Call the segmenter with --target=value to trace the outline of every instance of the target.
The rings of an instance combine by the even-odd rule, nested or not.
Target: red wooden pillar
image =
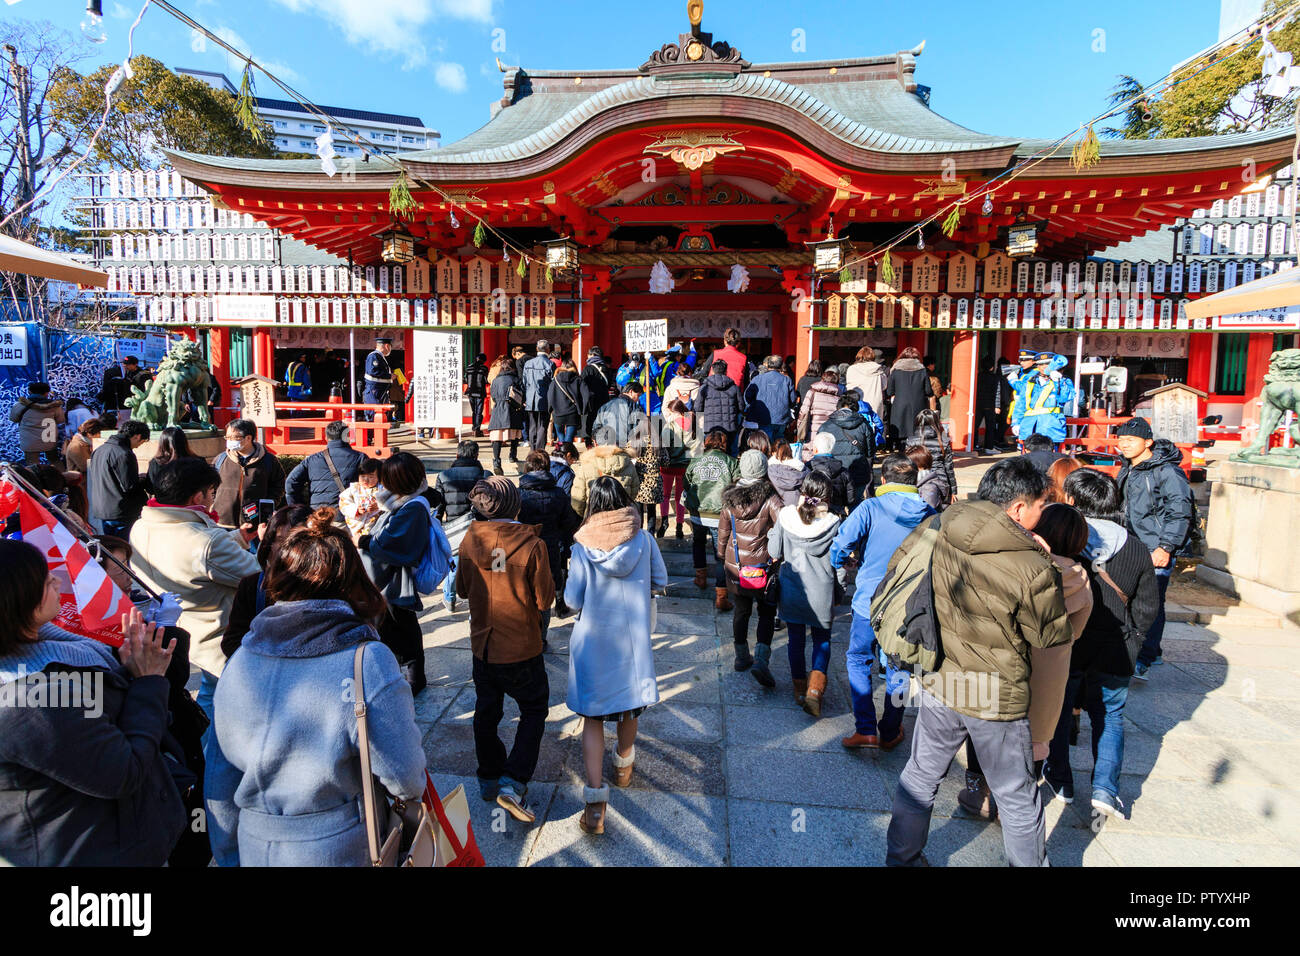
[[[1000,354],[1012,363],[1016,363],[1021,343],[1021,332],[1018,330],[1005,330],[1002,335]]]
[[[977,334],[971,331],[958,331],[954,333],[951,363],[951,379],[950,416],[953,447],[970,451],[972,446],[973,416],[975,396],[972,384],[972,373],[975,369],[978,355]]]
[[[230,331],[228,327],[214,326],[209,331],[209,370],[212,377],[219,387],[221,394],[221,407],[231,405],[230,344]],[[219,410],[214,414],[217,420],[213,423],[224,427],[227,413]]]
[[[1212,391],[1212,368],[1213,334],[1190,332],[1188,339],[1188,367],[1186,383],[1192,387],[1208,393]],[[1198,417],[1202,418],[1208,413],[1206,400],[1201,398],[1198,402]]]
[[[273,357],[274,353],[269,331],[265,328],[254,329],[253,340],[253,373],[272,378],[274,377],[274,364]]]
[[[926,341],[928,333],[923,330],[903,330],[898,333],[898,351],[899,355],[906,347],[914,347],[922,358],[926,353]]]
[[[1268,370],[1269,361],[1273,348],[1273,334],[1269,332],[1256,332],[1249,335],[1245,388],[1245,400],[1242,411],[1243,441],[1252,439],[1258,426],[1260,415],[1259,397],[1264,385],[1264,376]]]
[[[790,305],[783,319],[793,331],[794,339],[792,351],[795,356],[795,371],[797,376],[802,376],[813,359],[818,357],[820,345],[820,333],[807,327],[813,324],[813,310],[809,300],[812,295],[812,279],[802,275],[802,271],[797,268],[782,269],[783,276],[782,287],[790,296]]]

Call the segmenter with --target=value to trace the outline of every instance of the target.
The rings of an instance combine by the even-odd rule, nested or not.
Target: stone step
[[[1166,619],[1172,622],[1205,625],[1216,625],[1279,628],[1284,627],[1284,622],[1279,616],[1264,610],[1246,605],[1226,606],[1210,606],[1188,605],[1170,602],[1166,606]]]

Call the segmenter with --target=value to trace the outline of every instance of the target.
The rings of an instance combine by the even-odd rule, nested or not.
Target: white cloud
[[[257,56],[245,39],[232,29],[223,26],[212,30],[216,35],[242,53],[249,55],[258,63],[286,82],[297,83],[301,76],[288,65],[275,61],[265,60]],[[229,52],[215,44],[209,42],[208,49],[225,57],[228,76],[237,87],[245,64],[245,59]],[[254,83],[261,79],[263,87],[257,91],[260,96],[281,97],[283,93],[255,69],[254,74]]]
[[[434,69],[435,80],[439,86],[453,93],[461,93],[467,90],[467,79],[466,72],[461,64],[452,62],[443,62],[437,64]]]
[[[400,55],[403,69],[412,69],[425,65],[429,59],[428,48],[420,36],[421,29],[435,20],[448,18],[491,23],[494,0],[276,0],[294,13],[310,12],[324,18],[338,28],[349,42],[375,52]],[[441,42],[433,41],[437,51],[441,52]]]
[[[122,3],[115,0],[112,4],[110,11],[109,16],[115,19],[125,20],[134,18],[135,13],[130,10]]]

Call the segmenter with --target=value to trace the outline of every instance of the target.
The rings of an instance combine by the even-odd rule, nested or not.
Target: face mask
[[[226,449],[233,452],[239,450],[242,444],[242,441],[232,440],[226,440]]]

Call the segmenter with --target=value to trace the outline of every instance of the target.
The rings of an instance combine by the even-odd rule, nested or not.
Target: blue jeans
[[[805,666],[805,645],[806,625],[799,622],[787,621],[788,651],[791,678],[801,680],[807,678],[807,670]],[[812,670],[827,673],[831,650],[831,630],[812,625],[813,644],[812,649]]]
[[[201,738],[201,743],[206,760],[211,738],[214,732],[214,695],[218,681],[217,677],[205,671],[201,671],[201,682],[196,699],[196,703],[209,720],[209,726]]]
[[[856,731],[866,735],[878,735],[887,740],[893,740],[898,736],[904,713],[903,702],[908,689],[909,678],[907,673],[886,667],[884,711],[878,726],[875,707],[872,695],[872,671],[877,659],[877,646],[874,632],[867,618],[853,613],[849,649],[846,657],[847,671],[849,676]]]
[[[575,423],[571,425],[556,426],[556,439],[558,443],[573,442],[578,427]]]
[[[1148,666],[1161,656],[1161,643],[1166,620],[1166,594],[1171,580],[1172,568],[1155,569],[1159,593],[1159,601],[1158,612],[1149,629],[1137,657],[1137,662]]]
[[[442,586],[444,599],[448,603],[453,603],[456,599],[456,566],[454,558],[450,563],[450,567]]]
[[[1067,683],[1062,714],[1049,748],[1049,775],[1054,783],[1064,782],[1070,772],[1068,740],[1072,721],[1072,707],[1080,684],[1086,680],[1087,692],[1085,704],[1092,730],[1091,746],[1094,763],[1092,787],[1117,798],[1124,748],[1124,710],[1131,678],[1092,672],[1072,672]]]

